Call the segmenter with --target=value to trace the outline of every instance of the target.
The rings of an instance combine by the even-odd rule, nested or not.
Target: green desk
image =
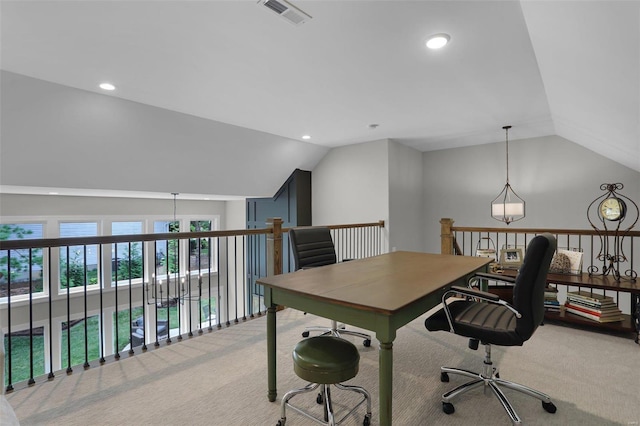
[[[379,354],[379,423],[384,426],[392,424],[393,343],[397,330],[440,303],[443,292],[452,285],[465,285],[466,281],[474,272],[485,269],[491,259],[486,258],[420,253],[399,251],[378,256],[280,275],[261,278],[256,282],[265,286],[265,301],[267,308],[268,374],[268,399],[274,402],[277,394],[276,387],[276,305],[282,305],[372,331],[380,343]]]

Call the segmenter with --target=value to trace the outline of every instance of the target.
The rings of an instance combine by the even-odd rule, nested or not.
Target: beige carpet
[[[305,325],[329,323],[326,320],[288,309],[278,313],[278,402],[271,403],[267,401],[265,317],[129,357],[84,371],[79,366],[69,377],[60,371],[54,380],[14,391],[7,397],[23,425],[218,425],[222,426],[275,425],[280,416],[279,398],[289,389],[305,385],[293,372],[290,353]],[[558,409],[556,415],[543,411],[539,401],[505,390],[526,425],[636,425],[640,423],[640,347],[630,339],[548,324],[541,327],[524,347],[504,348],[494,347],[493,356],[503,378],[524,383],[551,395]],[[451,416],[442,413],[440,395],[464,380],[453,376],[450,383],[439,382],[439,365],[445,365],[477,370],[481,362],[483,351],[472,351],[466,348],[466,339],[444,332],[428,333],[423,326],[424,317],[420,317],[399,331],[394,347],[394,425],[509,425],[510,421],[497,400],[491,393],[483,394],[481,390],[473,391],[454,403],[456,410]],[[373,396],[373,425],[379,424],[377,389],[377,347],[364,348],[360,340],[352,340],[361,350],[361,372],[352,382],[366,387]],[[287,426],[315,424],[297,414],[289,413]],[[344,422],[349,425],[361,425],[363,413],[361,409],[358,415]],[[344,395],[334,391],[334,399],[340,403],[346,400]],[[312,395],[296,397],[314,405]]]

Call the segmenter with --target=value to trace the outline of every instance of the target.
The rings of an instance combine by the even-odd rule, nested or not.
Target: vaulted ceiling
[[[504,141],[503,125],[512,125],[511,140],[556,134],[640,172],[640,1],[297,1],[293,2],[313,18],[301,25],[293,25],[255,1],[1,1],[2,70],[103,94],[97,84],[109,80],[118,88],[109,95],[296,140],[308,134],[312,143],[331,147],[388,138],[424,151]],[[446,47],[436,51],[425,48],[426,37],[436,33],[448,33],[452,39]]]

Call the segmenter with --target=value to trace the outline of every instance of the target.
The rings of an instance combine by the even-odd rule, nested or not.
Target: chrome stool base
[[[303,388],[292,390],[286,393],[283,397],[281,405],[281,417],[276,426],[285,426],[286,422],[286,408],[288,407],[302,415],[322,425],[335,426],[339,425],[366,401],[367,409],[363,422],[363,426],[369,426],[371,421],[371,397],[363,387],[339,384],[317,384],[311,383]],[[340,419],[336,421],[331,400],[330,386],[334,386],[339,389],[353,391],[361,394],[363,398],[348,412]],[[294,406],[289,402],[294,396],[305,393],[312,392],[320,387],[321,389],[315,401],[319,404],[323,404],[324,412],[324,418],[322,419],[301,408]]]

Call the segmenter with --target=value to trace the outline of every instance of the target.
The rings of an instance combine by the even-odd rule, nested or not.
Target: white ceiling
[[[388,138],[423,151],[504,141],[503,125],[512,124],[511,140],[557,134],[640,172],[640,1],[297,1],[293,2],[314,18],[296,27],[253,1],[1,1],[2,69],[85,90],[103,93],[96,85],[107,80],[118,86],[113,96],[294,139],[310,133],[310,142],[330,147]],[[429,35],[442,32],[452,35],[450,44],[440,51],[429,51],[423,44]]]

